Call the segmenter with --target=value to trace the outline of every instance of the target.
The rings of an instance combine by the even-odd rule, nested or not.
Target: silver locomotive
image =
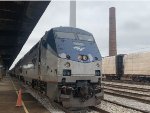
[[[67,27],[58,27],[54,28],[47,32],[45,34],[39,42],[19,61],[16,65],[13,70],[20,80],[24,82],[28,85],[42,93],[46,95],[52,100],[62,103],[63,106],[67,108],[73,108],[93,106],[101,103],[100,102],[103,97],[103,90],[101,87],[101,56],[92,34],[86,31],[77,28]]]

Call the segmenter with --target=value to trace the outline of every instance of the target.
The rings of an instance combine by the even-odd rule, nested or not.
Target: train
[[[40,92],[40,93],[49,97],[49,99],[59,103],[66,108],[82,108],[90,106],[94,106],[101,103],[101,101],[103,98],[103,89],[101,85],[102,76],[101,69],[101,62],[102,58],[96,43],[92,34],[84,30],[78,28],[68,27],[55,27],[45,33],[45,34],[37,44],[33,46],[29,52],[24,55],[24,57],[19,60],[14,67],[10,72],[12,76],[16,76],[21,81],[27,85]]]
[[[4,72],[3,65],[0,64],[0,81],[1,81],[4,75]]]
[[[141,53],[123,54],[115,55],[117,56],[112,56],[104,57],[102,60],[102,73],[104,78],[111,80],[126,80],[138,82],[145,82],[150,83],[150,52],[143,52]]]
[[[3,63],[3,61],[0,55],[0,82],[5,75],[5,69]]]

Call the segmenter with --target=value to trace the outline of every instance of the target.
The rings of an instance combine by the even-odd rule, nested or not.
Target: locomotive
[[[124,54],[120,54],[115,56],[105,57],[103,58],[102,63],[102,74],[107,78],[105,79],[114,80],[126,80],[138,82],[146,82],[150,83],[150,52],[142,52],[144,53],[140,53]]]
[[[18,62],[12,70],[13,75],[17,76],[20,80],[34,89],[39,91],[39,92],[48,96],[52,100],[61,103],[64,107],[69,108],[81,108],[90,106],[94,106],[101,103],[101,99],[103,98],[103,90],[101,84],[101,60],[102,58],[92,34],[86,31],[82,30],[78,28],[68,27],[56,27],[46,32],[39,42],[21,59]]]

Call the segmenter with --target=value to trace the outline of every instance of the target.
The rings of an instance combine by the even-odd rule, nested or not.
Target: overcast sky
[[[109,8],[112,7],[116,7],[116,24],[117,30],[117,48],[118,54],[126,54],[135,52],[150,51],[150,1],[100,1],[96,1],[90,0],[92,1],[77,1],[77,17],[76,19],[77,23],[76,27],[79,28],[83,29],[92,33],[94,36],[99,49],[103,57],[108,55],[108,51],[109,25]],[[54,27],[63,26],[69,26],[69,13],[70,1],[52,1],[49,5],[41,18],[31,34],[29,38],[22,49],[20,53],[13,64],[13,65],[29,51],[32,47],[32,46],[36,44],[45,33],[45,31],[49,30]]]

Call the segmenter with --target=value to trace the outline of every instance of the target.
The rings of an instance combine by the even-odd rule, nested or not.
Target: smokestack
[[[76,27],[76,1],[72,1],[72,0],[70,2],[70,27]]]
[[[115,11],[115,7],[111,7],[110,9],[109,7],[109,56],[113,56],[117,55],[116,40],[116,18]]]

